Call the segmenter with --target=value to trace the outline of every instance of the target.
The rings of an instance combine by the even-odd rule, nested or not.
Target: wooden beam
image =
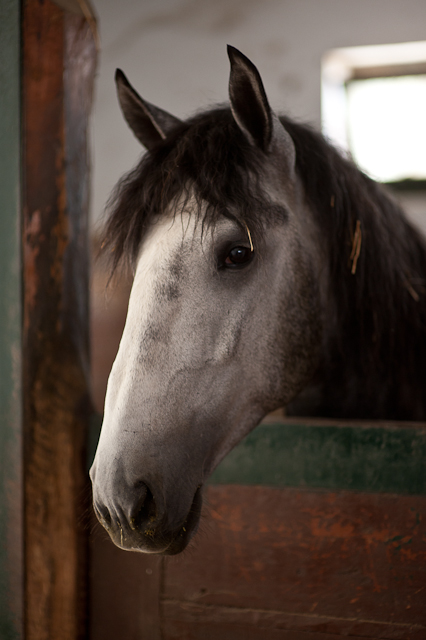
[[[25,493],[25,560],[26,640],[75,640],[86,636],[86,559],[87,534],[84,524],[85,509],[89,506],[86,467],[86,434],[90,412],[88,338],[88,249],[87,226],[89,181],[87,149],[87,122],[90,110],[96,53],[91,29],[83,17],[66,12],[48,0],[26,0],[23,5],[23,72],[24,194],[23,201],[24,297],[24,357]]]

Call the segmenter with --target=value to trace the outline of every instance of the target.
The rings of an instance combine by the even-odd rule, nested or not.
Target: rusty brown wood
[[[87,504],[88,490],[85,466],[86,433],[90,409],[89,395],[88,328],[87,209],[88,197],[87,122],[91,101],[95,56],[92,33],[83,18],[69,15],[48,0],[26,0],[23,5],[23,137],[24,188],[23,197],[24,306],[24,389],[25,561],[26,639],[31,640],[75,640],[86,636],[86,554],[87,538],[83,520]]]
[[[320,618],[313,616],[298,616],[275,611],[221,607],[210,607],[179,602],[167,602],[165,606],[167,614],[165,617],[163,638],[178,640],[334,640],[344,637],[353,640],[394,640],[402,638],[406,640],[425,640],[424,630],[407,627],[397,633],[392,629],[381,629],[377,627],[370,632],[364,628],[360,631],[360,635],[347,634],[343,630],[342,620],[329,617]]]
[[[317,623],[317,631],[312,631],[312,620],[306,617],[300,619],[296,616],[286,615],[281,612],[259,610],[243,608],[234,609],[230,607],[205,606],[175,601],[168,601],[164,603],[165,617],[163,628],[163,638],[178,640],[317,640],[335,640],[340,634],[334,632],[330,633],[321,631],[321,626],[331,628],[333,619],[326,619]],[[350,640],[365,640],[367,636],[350,635]],[[304,626],[310,630],[303,630]]]
[[[207,493],[209,507],[202,520],[202,529],[189,552],[165,562],[162,601],[163,640],[214,638],[316,638],[325,640],[338,635],[355,637],[418,640],[426,637],[426,498],[422,496],[311,491],[286,488],[223,486],[209,486]]]
[[[91,597],[90,640],[116,640],[124,638],[131,640],[162,640],[160,624],[160,593],[162,573],[162,558],[152,555],[125,552],[114,546],[103,528],[96,522],[93,515],[93,525],[91,539]]]

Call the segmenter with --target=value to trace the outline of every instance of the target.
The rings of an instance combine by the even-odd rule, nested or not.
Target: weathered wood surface
[[[93,538],[94,583],[102,576],[103,594],[95,591],[96,606],[92,610],[92,640],[114,640],[118,627],[137,640],[160,637],[164,640],[241,639],[330,640],[338,636],[400,640],[426,639],[426,567],[425,424],[333,423],[318,419],[307,425],[293,420],[261,425],[222,462],[206,490],[206,500],[199,533],[184,555],[156,560],[115,550],[104,535],[102,544]],[[147,561],[152,572],[149,578],[145,575]],[[102,620],[102,599],[106,604]]]
[[[261,424],[242,441],[222,462],[211,478],[211,483],[230,484],[308,487],[333,490],[346,489],[357,491],[415,494],[426,494],[426,423],[401,422],[331,421],[324,419],[300,419],[288,418],[279,422]]]
[[[1,418],[0,429],[0,640],[19,640],[23,631],[23,569],[22,503],[23,497],[22,462],[21,316],[22,311],[20,220],[20,179],[21,175],[20,136],[20,0],[3,0],[0,4],[0,84],[1,88],[0,109],[0,414]]]
[[[426,636],[426,498],[422,496],[319,491],[256,486],[208,486],[200,530],[190,548],[180,556],[162,559],[150,556],[127,553],[115,548],[101,529],[96,529],[92,542],[92,609],[91,640],[113,640],[121,633],[132,640],[264,640],[329,640],[341,636],[357,639],[424,640]]]
[[[207,494],[209,506],[193,548],[181,556],[166,560],[163,581],[161,615],[164,639],[199,640],[209,638],[224,638],[231,640],[242,638],[278,638],[330,640],[338,635],[360,638],[383,638],[405,640],[424,640],[426,634],[426,497],[340,492],[334,493],[286,488],[226,486],[209,486]]]
[[[87,536],[83,520],[85,510],[89,507],[85,452],[87,425],[90,414],[88,340],[88,252],[87,225],[89,181],[87,155],[87,123],[91,102],[95,57],[92,32],[84,19],[77,15],[67,13],[48,0],[26,0],[23,4],[23,156],[24,168],[23,214],[24,288],[24,368],[25,488],[25,598],[26,602],[25,637],[29,640],[75,640],[86,636],[86,556]]]
[[[158,556],[125,552],[114,546],[103,528],[93,517],[91,541],[91,597],[90,640],[162,640],[160,618],[160,595],[163,559]]]

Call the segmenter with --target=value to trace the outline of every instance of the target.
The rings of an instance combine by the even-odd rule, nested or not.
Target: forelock
[[[154,218],[163,215],[175,215],[186,209],[191,199],[191,213],[199,219],[204,227],[214,225],[220,217],[232,218],[242,225],[249,225],[253,236],[260,235],[263,227],[259,212],[265,199],[265,195],[261,193],[259,151],[248,142],[235,123],[229,108],[218,108],[198,115],[184,123],[153,149],[145,154],[137,166],[119,181],[107,205],[108,217],[102,241],[103,250],[109,255],[113,271],[122,260],[131,264],[136,258],[141,243]]]

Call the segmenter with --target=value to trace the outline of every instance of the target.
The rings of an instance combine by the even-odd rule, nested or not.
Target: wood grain
[[[88,341],[87,196],[88,192],[87,123],[91,100],[95,55],[92,34],[84,19],[66,13],[48,0],[25,0],[23,7],[23,83],[24,187],[23,200],[24,302],[25,558],[26,639],[31,640],[75,640],[86,636],[86,558],[87,534],[83,523],[84,513],[89,504],[86,468],[86,432],[90,413]]]
[[[115,640],[123,638],[127,640],[162,640],[160,620],[160,593],[162,577],[162,558],[154,555],[130,552],[126,552],[114,546],[106,532],[93,516],[93,523],[91,539],[91,605],[90,640]]]
[[[164,638],[202,638],[212,637],[240,638],[246,628],[259,630],[245,637],[260,638],[270,628],[272,638],[316,637],[328,640],[330,634],[358,637],[418,640],[426,637],[426,499],[422,496],[313,491],[282,488],[235,486],[210,486],[207,493],[209,506],[204,515],[201,532],[185,555],[166,561],[162,603]],[[210,627],[210,636],[202,634]]]
[[[23,508],[22,411],[22,355],[21,351],[22,335],[22,294],[21,271],[20,202],[21,175],[20,102],[20,2],[16,0],[3,0],[0,4],[0,71],[1,87],[0,112],[0,333],[0,542],[0,639],[5,640],[19,640],[23,633]]]

